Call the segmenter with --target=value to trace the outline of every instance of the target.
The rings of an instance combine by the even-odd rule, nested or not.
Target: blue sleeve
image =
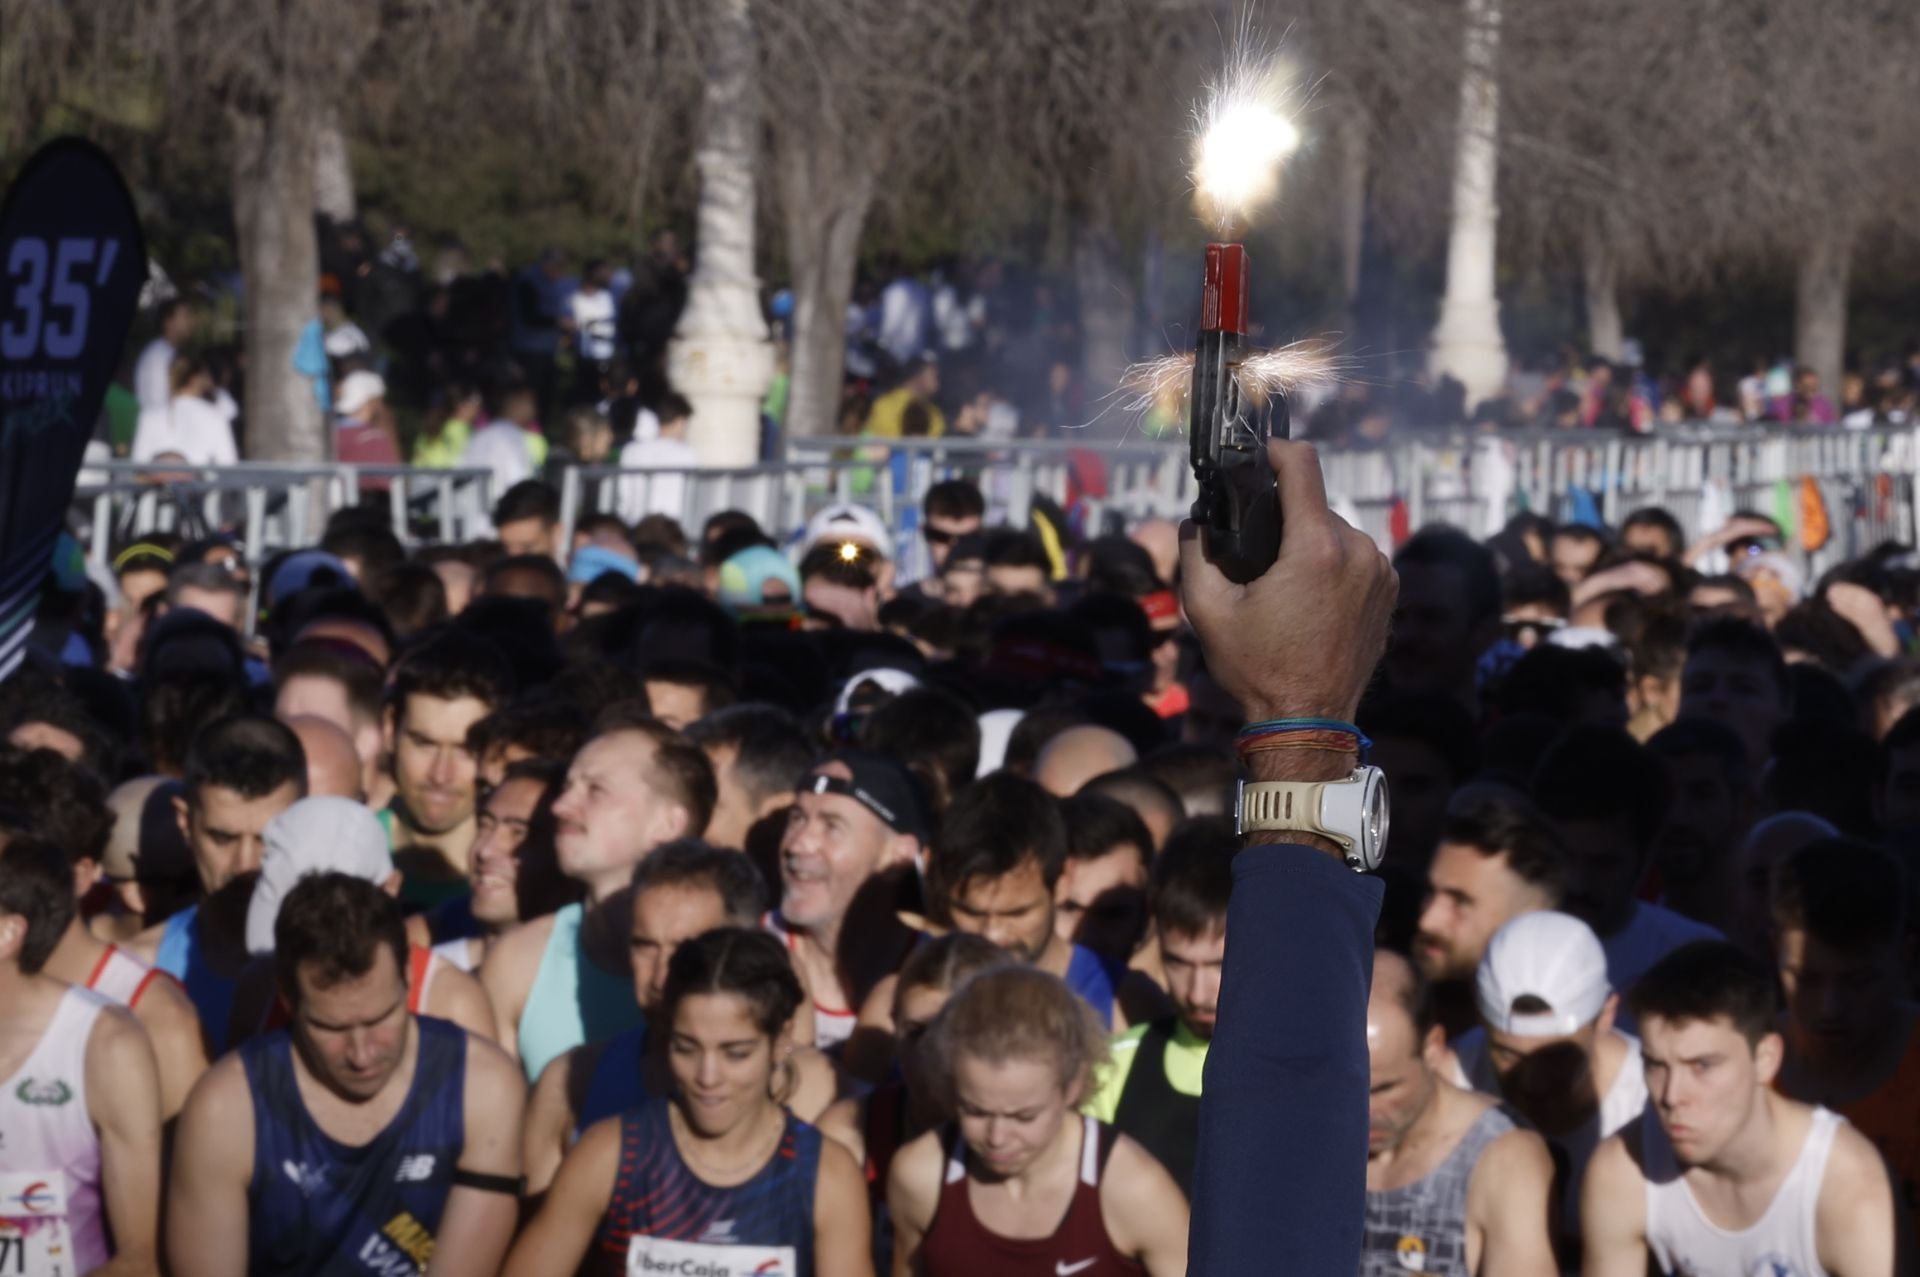
[[[1206,1058],[1190,1241],[1191,1277],[1270,1273],[1299,1277],[1350,1277],[1358,1268],[1363,1229],[1369,1080],[1365,1017],[1382,883],[1349,870],[1325,854],[1284,844],[1255,844],[1236,857],[1217,1033]]]

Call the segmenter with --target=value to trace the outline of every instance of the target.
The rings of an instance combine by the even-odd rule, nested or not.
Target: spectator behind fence
[[[236,464],[238,455],[231,421],[209,401],[214,384],[207,363],[195,354],[175,354],[166,373],[168,393],[163,403],[142,407],[136,427],[131,454],[133,461],[148,462],[172,460],[195,466],[222,466]]]
[[[681,395],[669,393],[657,404],[658,430],[651,438],[633,440],[620,451],[619,464],[624,469],[682,472],[696,469],[700,463],[698,455],[687,440],[694,408]],[[617,501],[620,516],[631,524],[656,513],[680,519],[688,514],[686,496],[689,477],[681,472],[620,479]]]

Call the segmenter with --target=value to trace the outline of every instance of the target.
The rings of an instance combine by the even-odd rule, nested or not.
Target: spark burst
[[[1261,403],[1280,392],[1293,397],[1306,388],[1330,387],[1341,380],[1347,362],[1334,354],[1330,342],[1311,338],[1274,350],[1251,353],[1238,366],[1235,373],[1243,394],[1253,403]],[[1190,390],[1194,355],[1186,351],[1133,364],[1121,380],[1121,391],[1131,397],[1119,405],[1123,411],[1142,415],[1157,405],[1181,404],[1184,418],[1184,404]]]
[[[1293,95],[1289,79],[1274,55],[1254,40],[1248,12],[1235,35],[1224,72],[1208,86],[1206,97],[1194,107],[1194,188],[1200,216],[1224,238],[1277,192],[1281,163],[1301,145],[1301,133],[1288,112]]]

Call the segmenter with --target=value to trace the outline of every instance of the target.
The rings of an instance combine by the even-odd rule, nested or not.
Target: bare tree
[[[925,138],[934,121],[952,112],[966,72],[935,82],[917,68],[944,67],[962,33],[964,15],[934,0],[765,0],[754,7],[761,34],[762,82],[770,87],[765,119],[794,299],[791,386],[786,425],[796,435],[832,434],[838,424],[844,372],[846,315],[855,284],[862,232],[884,187],[912,181],[926,164]]]

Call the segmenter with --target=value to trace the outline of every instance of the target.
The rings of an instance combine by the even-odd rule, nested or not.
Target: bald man
[[[317,716],[297,715],[284,720],[299,739],[306,758],[309,797],[336,796],[363,803],[366,797],[362,777],[362,762],[351,737],[334,722]]]
[[[1456,1088],[1443,1078],[1448,1058],[1444,1036],[1417,970],[1400,954],[1376,951],[1366,1028],[1371,1069],[1365,1230],[1360,1277],[1387,1277],[1408,1272],[1479,1277],[1520,1277],[1557,1271],[1549,1230],[1549,1192],[1553,1162],[1542,1137],[1516,1125],[1491,1097]]]
[[[101,861],[101,881],[112,889],[113,898],[107,909],[90,920],[89,929],[97,938],[110,944],[122,943],[195,901],[201,889],[189,849],[179,827],[173,801],[181,794],[181,782],[154,775],[125,781],[110,794],[107,802],[115,823]]]
[[[1728,938],[1750,953],[1771,961],[1773,957],[1771,888],[1773,868],[1793,852],[1816,841],[1839,836],[1838,830],[1823,818],[1805,811],[1784,811],[1755,823],[1741,848],[1736,900]]]
[[[434,561],[432,568],[439,577],[446,592],[449,616],[457,616],[465,609],[473,594],[477,574],[472,566],[462,561],[451,559]]]
[[[1042,748],[1036,760],[1034,779],[1057,798],[1071,797],[1092,779],[1130,766],[1139,759],[1137,752],[1125,737],[1108,728],[1087,724],[1068,728],[1053,736]]]
[[[1152,851],[1156,852],[1164,845],[1170,832],[1186,815],[1177,794],[1163,782],[1137,768],[1107,773],[1088,782],[1078,792],[1114,798],[1132,808],[1146,825],[1153,841]]]
[[[1170,585],[1175,581],[1179,559],[1179,533],[1176,523],[1165,519],[1154,518],[1143,521],[1130,533],[1130,539],[1147,551],[1152,560],[1156,576],[1164,583]]]

